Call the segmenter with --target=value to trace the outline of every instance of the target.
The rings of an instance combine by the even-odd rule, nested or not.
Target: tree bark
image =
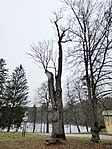
[[[62,96],[62,91],[60,92],[56,87],[56,92],[54,89],[54,78],[52,72],[50,72],[46,70],[46,74],[48,78],[48,84],[50,97],[52,101],[52,133],[51,137],[54,138],[61,138],[65,139],[64,127],[63,120],[63,111]]]

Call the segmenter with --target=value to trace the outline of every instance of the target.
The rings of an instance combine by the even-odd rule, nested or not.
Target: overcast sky
[[[0,0],[0,48],[1,58],[5,59],[7,64],[7,67],[10,71],[10,75],[14,69],[21,64],[23,65],[24,69],[25,69],[29,87],[30,87],[30,96],[33,96],[33,90],[40,86],[43,81],[47,80],[47,78],[42,70],[38,68],[37,64],[34,63],[32,59],[30,59],[28,55],[25,53],[30,52],[30,44],[35,43],[35,44],[44,39],[51,39],[53,35],[53,27],[50,21],[52,17],[52,11],[57,9],[58,8],[60,4],[59,0],[8,0]]]

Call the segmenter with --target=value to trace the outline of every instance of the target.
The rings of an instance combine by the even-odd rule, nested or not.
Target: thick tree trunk
[[[91,140],[98,143],[100,140],[99,133],[98,120],[97,111],[97,107],[98,103],[97,105],[96,91],[95,93],[96,89],[96,86],[94,82],[94,78],[92,65],[91,60],[91,55],[90,58],[90,65],[91,79],[91,96],[92,94],[91,99],[92,113],[92,120],[93,118],[92,122],[92,126],[91,130],[92,136]]]
[[[53,74],[51,72],[47,71],[46,70],[46,74],[48,77],[48,82],[49,92],[52,103],[52,133],[51,137],[54,138],[61,138],[65,139],[64,127],[63,120],[63,111],[62,96],[62,91],[61,91],[57,89],[56,90],[55,92],[54,87],[54,81]]]
[[[53,126],[52,137],[55,138],[61,138],[65,139],[64,127],[63,120],[63,107],[61,99],[60,101],[62,94],[61,96],[61,92],[57,91],[56,94],[56,103],[54,107],[53,108],[53,117],[52,122],[53,120]]]
[[[97,99],[95,97],[95,92],[94,94],[90,92],[87,92],[91,95],[89,96],[90,98],[89,99],[91,103],[90,105],[91,109],[91,135],[92,133],[91,141],[99,143],[98,142],[100,141],[99,130],[98,124],[97,113]]]
[[[93,99],[91,106],[92,104],[92,119],[93,117],[92,123],[91,132],[92,136],[91,141],[99,143],[98,142],[100,141],[99,130],[98,124],[97,113],[97,102],[94,100]]]
[[[95,122],[93,128],[91,128],[91,130],[92,136],[91,141],[98,143],[99,143],[100,139],[99,134],[99,129],[98,124],[99,123]]]

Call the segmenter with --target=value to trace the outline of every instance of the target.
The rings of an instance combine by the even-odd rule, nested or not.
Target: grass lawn
[[[0,135],[0,149],[112,149],[112,142],[110,141],[104,140],[99,143],[94,143],[89,140],[89,138],[81,138],[71,137],[67,137],[67,140],[61,144],[55,145],[46,145],[44,140],[50,136],[34,134],[30,133],[26,133],[26,136],[24,137],[22,137],[21,133],[11,133],[1,132]]]

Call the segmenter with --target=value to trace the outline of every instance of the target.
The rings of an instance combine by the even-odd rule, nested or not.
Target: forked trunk
[[[48,82],[49,92],[52,103],[52,133],[51,137],[54,138],[60,138],[65,139],[64,127],[63,120],[63,111],[62,96],[62,91],[56,89],[56,92],[54,89],[54,81],[53,74],[51,72],[47,71],[46,70],[46,74],[48,78]]]

